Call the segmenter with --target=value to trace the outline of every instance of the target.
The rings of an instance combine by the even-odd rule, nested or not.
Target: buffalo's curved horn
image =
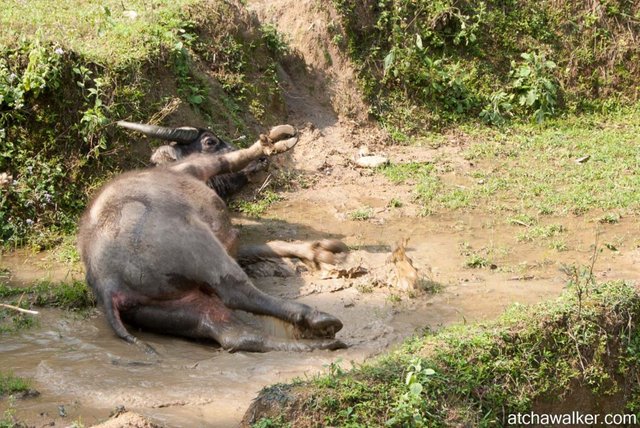
[[[200,134],[200,132],[197,128],[189,127],[171,128],[145,124],[136,123],[124,121],[118,121],[117,125],[124,128],[140,132],[148,136],[164,140],[174,141],[180,144],[189,144],[196,140]]]

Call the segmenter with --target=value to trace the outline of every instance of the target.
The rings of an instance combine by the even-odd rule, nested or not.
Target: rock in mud
[[[40,396],[40,392],[34,389],[29,389],[27,390],[15,393],[11,395],[14,399],[21,399],[19,400],[26,399],[35,398],[39,396]]]
[[[378,155],[370,155],[368,156],[364,156],[360,157],[355,160],[356,165],[366,168],[374,168],[389,164],[389,159],[386,157]]]

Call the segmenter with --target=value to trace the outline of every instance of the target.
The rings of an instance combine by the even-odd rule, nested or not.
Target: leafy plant
[[[557,67],[555,62],[546,59],[545,54],[531,53],[521,53],[521,57],[523,61],[519,63],[512,61],[510,76],[512,80],[512,86],[518,97],[518,103],[524,110],[531,113],[534,120],[539,123],[554,115],[558,104],[558,87],[557,82],[553,74],[553,70]]]
[[[505,124],[512,115],[514,94],[508,94],[503,91],[498,91],[493,93],[492,93],[488,103],[480,113],[479,117],[486,123],[497,126],[501,126]]]
[[[392,411],[393,417],[386,421],[386,426],[403,426],[407,425],[417,427],[424,427],[429,425],[422,411],[423,403],[425,399],[423,395],[424,386],[436,373],[432,368],[423,368],[423,362],[419,357],[415,357],[410,362],[407,369],[405,380],[406,391],[400,395]]]
[[[283,199],[281,196],[271,190],[266,190],[252,200],[235,200],[231,205],[232,208],[248,216],[257,217],[261,215],[273,204]]]
[[[286,41],[284,36],[278,31],[277,27],[273,24],[269,23],[262,25],[261,29],[262,35],[262,39],[265,44],[270,51],[278,57],[281,57],[289,53],[289,47]]]
[[[0,397],[10,394],[18,392],[22,392],[27,390],[32,386],[28,380],[15,376],[12,372],[8,372],[4,371],[0,371]]]

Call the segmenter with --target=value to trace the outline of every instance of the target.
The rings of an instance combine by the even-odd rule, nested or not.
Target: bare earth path
[[[557,251],[540,242],[520,242],[521,228],[498,215],[452,211],[421,218],[410,185],[392,185],[380,174],[354,166],[353,160],[361,146],[387,155],[392,162],[429,161],[449,164],[448,180],[464,180],[472,167],[462,156],[466,139],[450,136],[449,143],[439,148],[385,146],[385,134],[364,122],[366,109],[355,89],[350,65],[332,48],[327,30],[332,18],[330,11],[320,11],[321,2],[285,0],[272,1],[250,0],[249,5],[264,21],[275,23],[306,63],[286,63],[280,73],[292,123],[303,130],[302,139],[285,165],[294,184],[262,219],[236,218],[245,240],[340,238],[353,248],[349,263],[369,270],[364,277],[350,279],[329,277],[294,264],[298,272],[292,276],[263,276],[255,279],[258,286],[272,294],[302,301],[340,317],[346,326],[339,335],[350,347],[337,352],[245,354],[220,352],[214,345],[140,333],[141,337],[161,353],[161,361],[152,360],[113,336],[101,313],[85,319],[54,310],[42,311],[39,327],[1,340],[0,353],[3,368],[10,367],[16,375],[33,378],[41,397],[15,402],[17,417],[37,427],[53,421],[64,427],[79,419],[87,427],[105,420],[119,404],[162,425],[177,427],[235,427],[257,392],[264,386],[326,371],[329,364],[338,361],[345,367],[387,350],[423,327],[437,329],[449,324],[496,318],[509,304],[538,302],[559,295],[567,279],[561,271],[562,264],[590,264],[595,240],[616,244],[598,251],[594,270],[599,277],[632,279],[639,275],[638,225],[629,219],[605,226],[588,217],[547,219],[566,228],[566,251]],[[408,252],[420,274],[434,283],[439,292],[420,294],[413,299],[388,288],[383,282],[388,269],[386,261],[396,240],[409,236]],[[25,282],[44,277],[63,278],[68,272],[42,262],[41,256],[6,255],[1,265],[10,269],[13,282]],[[471,253],[487,254],[492,264],[478,270],[466,266]],[[351,220],[350,212],[366,207],[371,217],[363,221]],[[393,198],[403,204],[396,208],[388,206]]]

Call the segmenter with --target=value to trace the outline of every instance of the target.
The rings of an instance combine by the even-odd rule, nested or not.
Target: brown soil
[[[594,270],[597,276],[607,278],[636,278],[640,272],[637,223],[624,219],[616,224],[602,225],[588,217],[565,217],[546,220],[564,225],[567,251],[550,250],[546,241],[518,242],[523,227],[509,223],[499,214],[454,211],[421,218],[410,185],[394,185],[370,169],[358,168],[353,161],[363,146],[371,152],[389,157],[391,162],[428,161],[448,164],[447,180],[464,183],[473,167],[460,155],[468,141],[463,135],[449,134],[447,143],[438,148],[389,146],[385,133],[366,121],[366,107],[355,83],[353,68],[332,44],[332,33],[340,25],[328,3],[317,0],[249,0],[248,4],[263,21],[273,22],[293,46],[298,60],[284,61],[281,73],[291,123],[301,128],[301,139],[291,155],[285,158],[283,199],[259,219],[236,218],[246,242],[285,239],[342,238],[353,250],[344,271],[314,272],[299,264],[292,265],[297,274],[283,277],[281,268],[255,279],[256,286],[274,295],[299,300],[341,317],[346,327],[338,335],[350,348],[334,352],[246,354],[222,352],[213,344],[138,333],[162,355],[161,361],[151,360],[115,337],[99,312],[85,319],[54,310],[41,311],[40,327],[1,339],[0,350],[3,367],[11,367],[16,375],[32,378],[41,397],[15,402],[16,416],[31,425],[53,422],[66,425],[79,418],[86,427],[104,421],[119,404],[162,426],[236,427],[257,392],[264,386],[326,371],[329,364],[341,360],[344,367],[385,351],[424,327],[436,329],[449,324],[494,318],[512,303],[533,303],[559,295],[566,281],[562,264],[591,264],[594,242],[613,244],[598,250]],[[51,280],[80,275],[43,255],[6,255],[1,265],[10,269],[12,283],[30,282],[47,275]],[[411,297],[389,287],[392,268],[387,261],[395,244],[402,238],[409,238],[407,253],[428,291]],[[479,270],[465,267],[470,251],[487,255],[492,264]],[[350,212],[365,207],[371,208],[372,217],[364,221],[350,220]],[[364,276],[344,277],[358,268],[366,269]],[[389,208],[391,198],[402,202],[402,207]],[[10,405],[3,399],[0,412]],[[64,406],[66,416],[62,416],[58,406]]]

